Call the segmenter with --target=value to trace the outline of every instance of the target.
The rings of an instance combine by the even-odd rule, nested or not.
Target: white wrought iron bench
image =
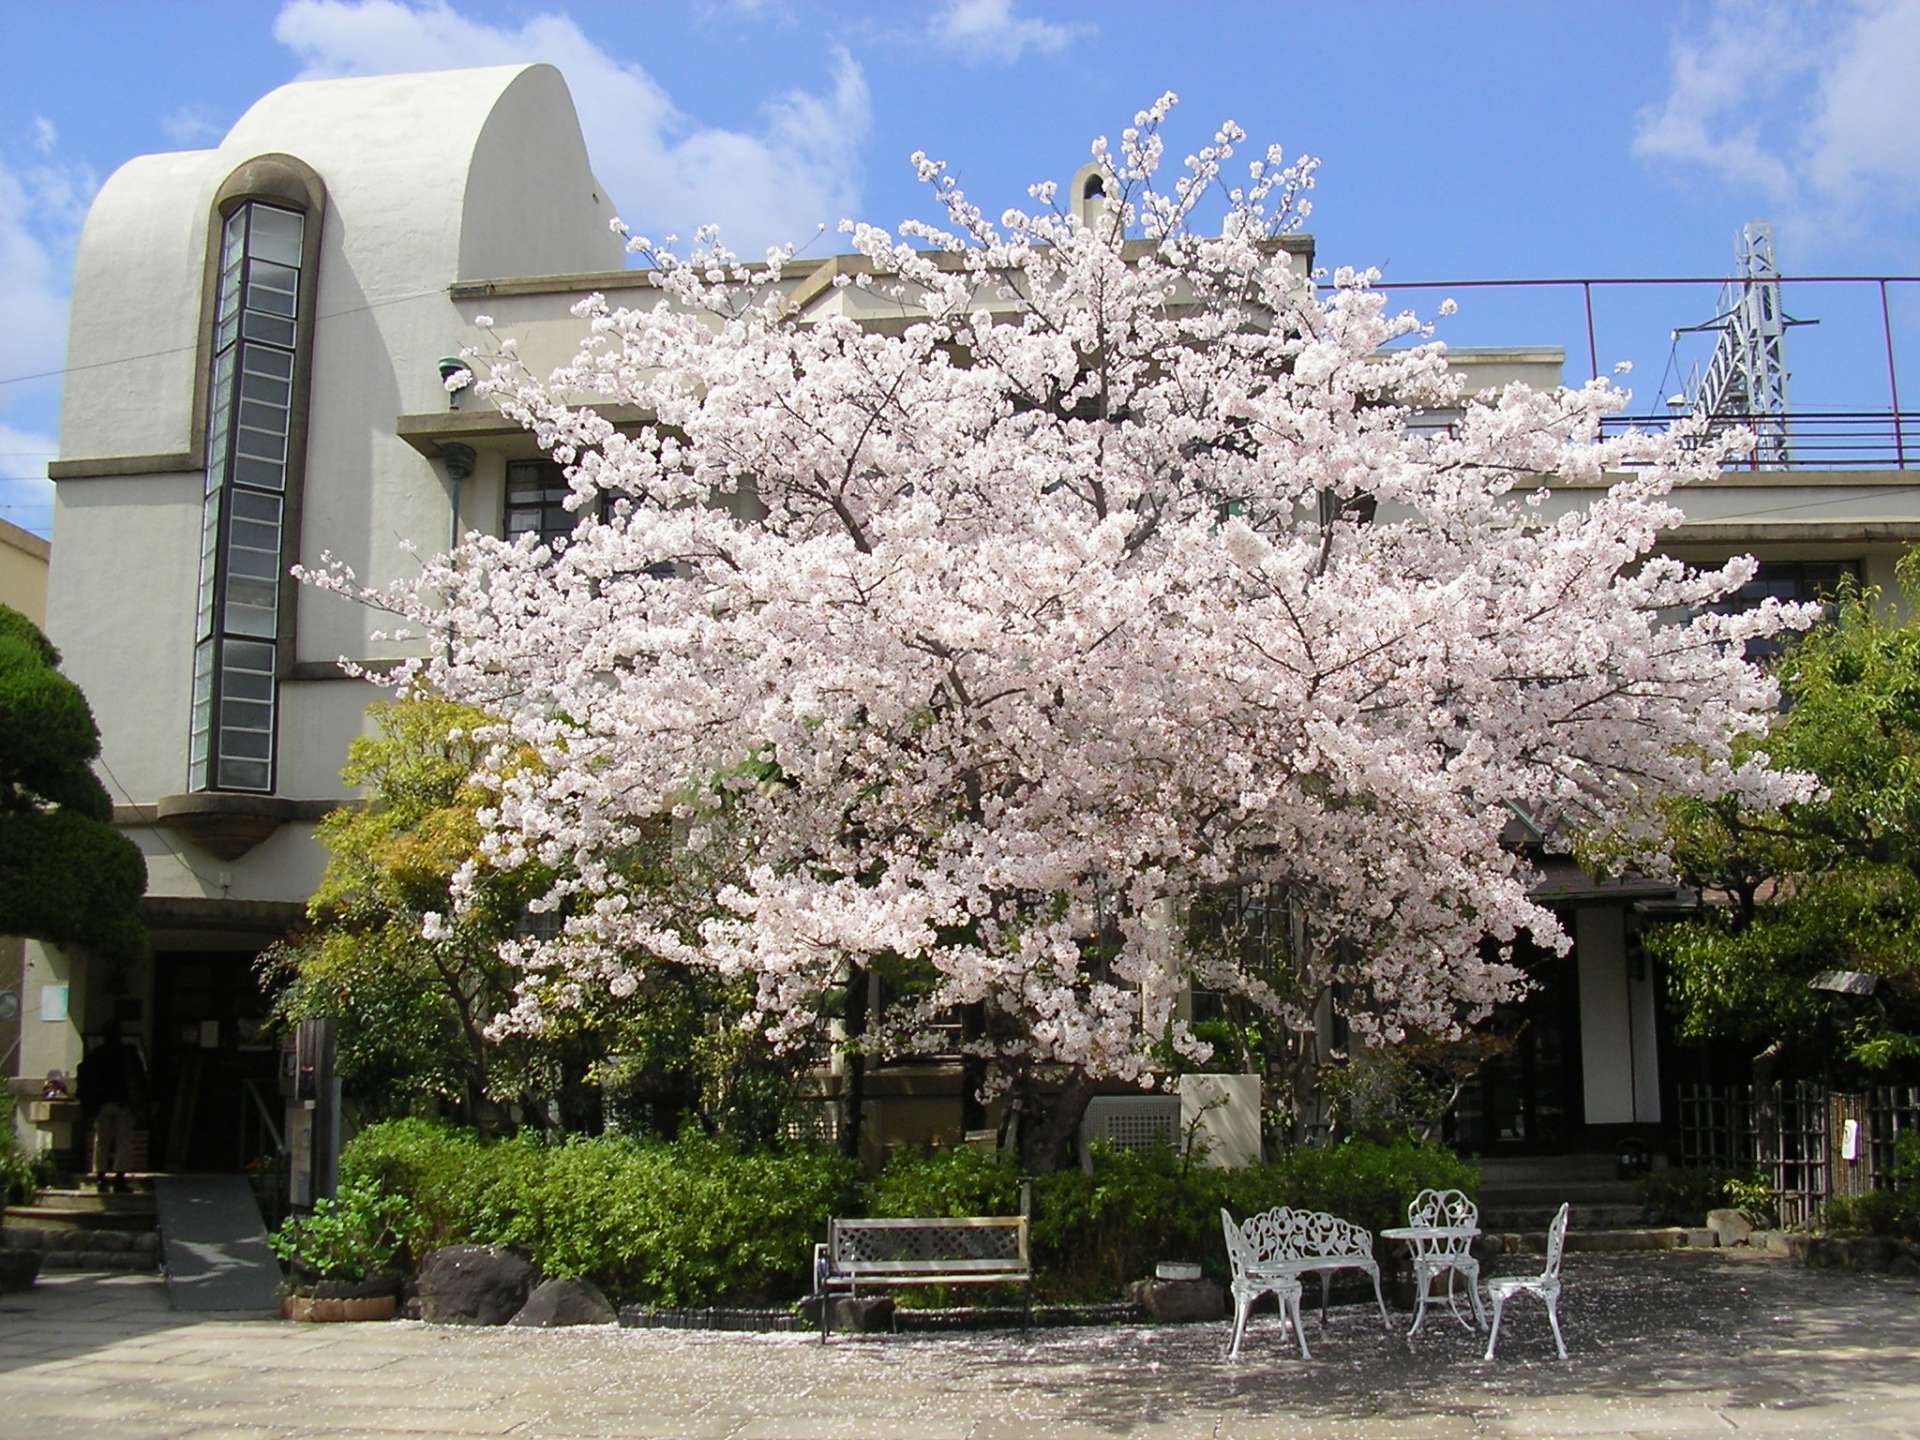
[[[1028,1218],[1024,1215],[1001,1217],[872,1219],[830,1219],[827,1243],[815,1246],[814,1292],[821,1300],[821,1335],[824,1344],[831,1327],[831,1300],[836,1291],[858,1295],[862,1289],[922,1285],[969,1285],[1016,1284],[1025,1288],[1024,1324],[1031,1325],[1031,1271]]]
[[[1325,1212],[1303,1211],[1284,1206],[1251,1216],[1238,1226],[1226,1209],[1221,1214],[1233,1271],[1232,1288],[1236,1315],[1230,1358],[1237,1357],[1251,1304],[1264,1292],[1278,1295],[1284,1317],[1295,1326],[1303,1357],[1309,1358],[1299,1309],[1304,1275],[1317,1272],[1321,1278],[1321,1324],[1326,1322],[1331,1273],[1342,1268],[1360,1270],[1371,1278],[1384,1327],[1391,1328],[1382,1292],[1370,1231]]]

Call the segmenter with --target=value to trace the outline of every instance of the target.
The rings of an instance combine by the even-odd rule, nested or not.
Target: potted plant
[[[401,1229],[408,1209],[405,1199],[366,1185],[345,1187],[337,1196],[319,1200],[310,1216],[290,1218],[268,1240],[290,1272],[281,1310],[285,1318],[306,1321],[389,1320],[397,1309],[401,1277],[395,1264],[403,1248]]]

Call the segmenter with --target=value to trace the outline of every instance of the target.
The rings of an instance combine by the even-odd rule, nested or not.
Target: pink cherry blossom
[[[1763,730],[1777,693],[1742,645],[1810,618],[1788,606],[1722,616],[1703,609],[1753,574],[1747,559],[1704,571],[1652,553],[1678,519],[1673,488],[1715,475],[1732,443],[1685,422],[1662,434],[1600,434],[1624,398],[1611,384],[1469,396],[1421,319],[1389,311],[1371,272],[1341,270],[1323,294],[1281,240],[1303,216],[1315,166],[1266,150],[1230,188],[1223,177],[1245,137],[1228,124],[1161,189],[1166,96],[1095,157],[1105,168],[1108,219],[1088,228],[1035,187],[1035,209],[986,217],[939,163],[915,156],[942,223],[854,227],[838,280],[862,307],[795,317],[791,267],[742,264],[703,233],[686,259],[641,239],[658,287],[631,309],[593,295],[575,309],[587,332],[574,362],[540,380],[503,349],[478,387],[567,466],[580,523],[564,546],[474,536],[409,582],[371,593],[338,568],[308,578],[395,611],[431,642],[392,676],[495,713],[483,865],[551,865],[560,933],[507,946],[526,983],[503,1027],[534,1029],[587,994],[627,994],[645,966],[692,965],[753,982],[756,1023],[779,1039],[807,1030],[847,961],[904,956],[935,982],[899,1037],[945,1006],[984,1003],[990,1053],[1116,1079],[1150,1079],[1156,1042],[1204,1052],[1174,1017],[1190,982],[1240,995],[1298,1027],[1332,993],[1364,1041],[1472,1024],[1524,983],[1508,948],[1520,937],[1565,950],[1561,921],[1528,895],[1534,872],[1501,838],[1517,807],[1572,831],[1646,834],[1657,796],[1735,792],[1764,805],[1807,793],[1804,781],[1734,760],[1733,741]],[[1269,887],[1295,918],[1286,979],[1185,943],[1183,918],[1197,897],[1245,884]],[[643,879],[631,860],[671,821],[681,877]],[[1535,483],[1602,480],[1588,504],[1551,516]],[[1199,233],[1193,212],[1208,197],[1227,208],[1220,234]],[[623,432],[595,410],[617,404],[653,418]]]

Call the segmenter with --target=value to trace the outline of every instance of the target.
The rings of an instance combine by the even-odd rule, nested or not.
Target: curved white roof
[[[431,406],[436,379],[414,351],[444,352],[467,338],[444,295],[453,280],[620,268],[623,248],[607,227],[615,209],[590,169],[570,94],[558,70],[541,64],[297,82],[263,96],[238,120],[217,149],[142,156],[121,167],[102,187],[88,215],[76,256],[61,442],[62,459],[185,453],[202,420],[192,413],[210,207],[218,187],[242,162],[267,153],[294,155],[318,173],[327,189],[320,268],[319,317],[371,316],[371,329],[398,374],[401,406]]]

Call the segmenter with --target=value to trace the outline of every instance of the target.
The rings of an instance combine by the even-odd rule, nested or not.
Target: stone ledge
[[[184,832],[195,845],[222,860],[237,860],[285,824],[298,819],[300,802],[271,796],[217,792],[197,792],[162,797],[153,807],[154,822]]]
[[[1795,1260],[1811,1268],[1836,1269],[1873,1273],[1884,1272],[1910,1276],[1920,1275],[1920,1244],[1885,1236],[1809,1236],[1797,1255],[1792,1248],[1788,1252]]]

